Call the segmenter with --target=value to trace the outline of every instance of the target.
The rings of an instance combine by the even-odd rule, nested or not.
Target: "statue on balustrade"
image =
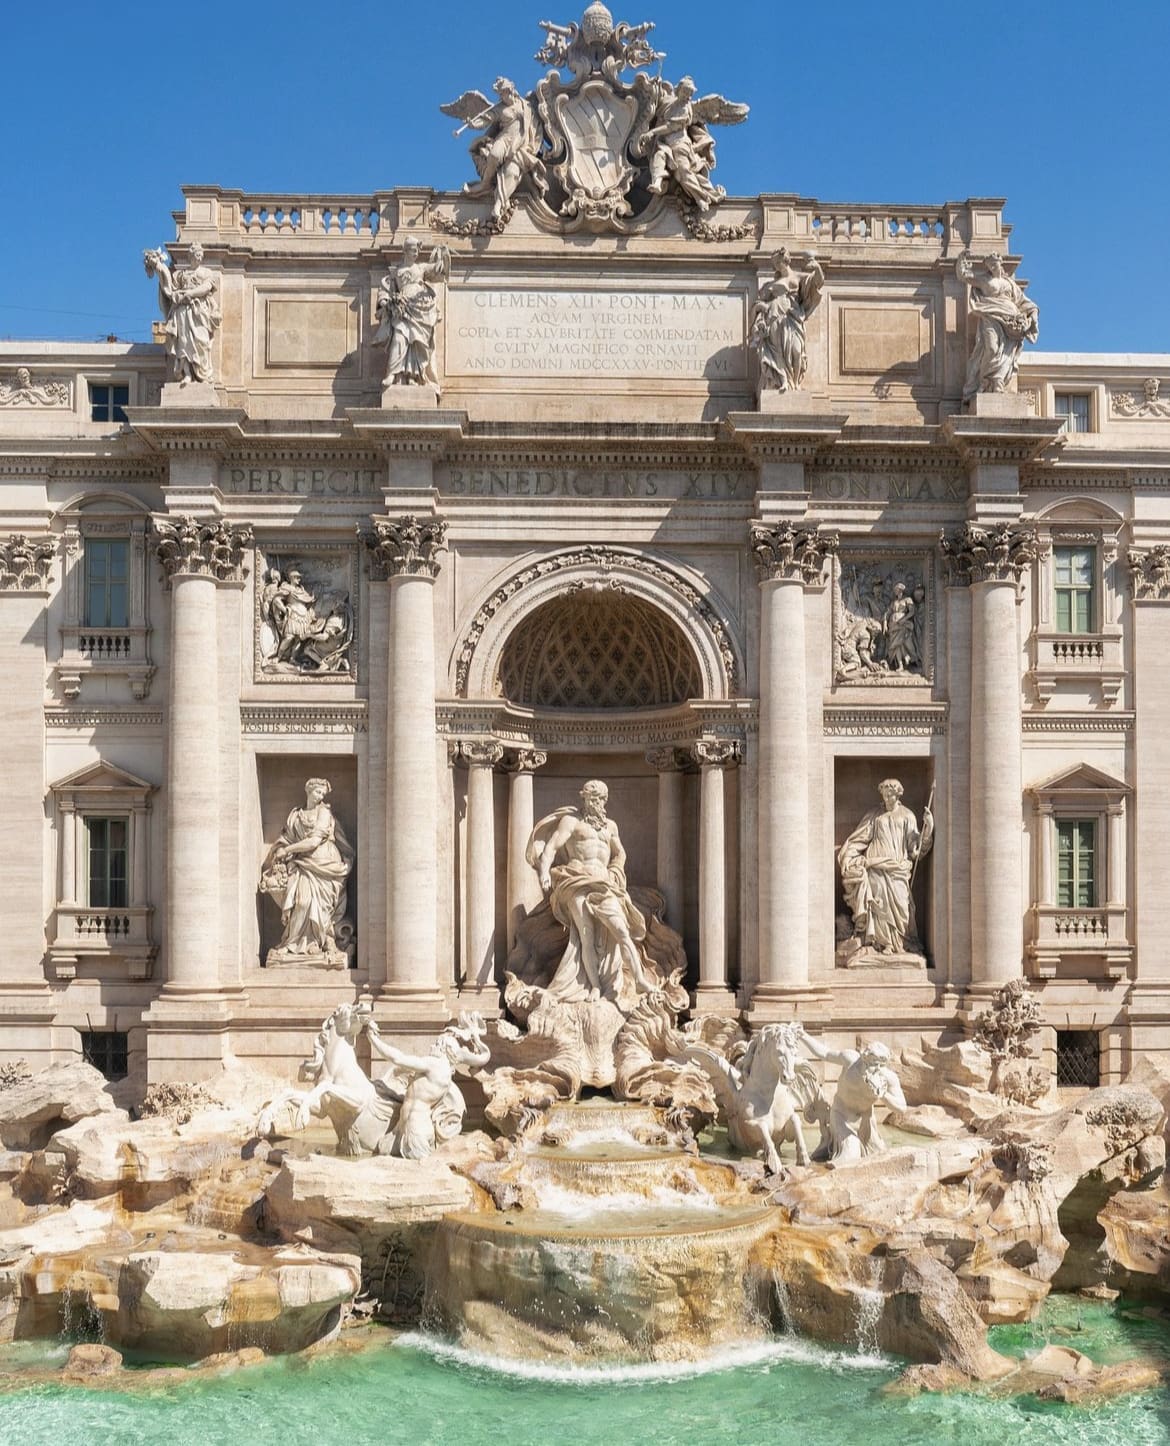
[[[747,117],[748,108],[713,94],[696,100],[696,84],[690,76],[683,76],[675,86],[660,78],[651,80],[642,75],[635,86],[641,92],[649,92],[654,104],[651,127],[637,142],[636,153],[648,156],[647,191],[652,195],[664,195],[671,180],[702,214],[708,211],[725,197],[726,191],[712,182],[709,175],[715,166],[715,142],[707,128],[708,124],[738,124]]]
[[[918,865],[932,845],[934,824],[929,802],[924,810],[921,831],[912,811],[902,804],[903,786],[897,779],[885,779],[878,787],[883,806],[868,811],[839,849],[837,857],[846,901],[853,917],[853,935],[839,952],[851,966],[910,955],[916,963],[924,963],[918,938],[912,889]]]
[[[381,326],[373,338],[376,345],[389,345],[383,388],[393,385],[438,385],[434,369],[435,332],[439,319],[439,304],[435,284],[446,280],[450,272],[450,253],[447,247],[435,247],[427,264],[419,260],[419,239],[410,235],[404,243],[402,263],[385,276],[380,284],[377,303],[377,316]]]
[[[629,895],[625,871],[626,856],[616,823],[607,817],[608,787],[603,781],[587,781],[580,793],[581,807],[563,807],[541,821],[535,828],[526,853],[556,919],[570,931],[567,945],[546,992],[561,1002],[603,999],[613,1001],[625,1015],[633,1009],[638,996],[662,987],[662,981],[644,959],[642,944],[647,932],[646,920]]]
[[[1038,308],[1015,281],[1006,275],[1002,257],[994,253],[982,259],[986,277],[977,278],[974,263],[969,253],[963,252],[956,261],[956,275],[968,288],[969,310],[977,319],[976,338],[969,362],[963,392],[963,399],[966,404],[978,393],[1002,393],[1014,390],[1022,345],[1025,340],[1034,343],[1038,337]]]
[[[806,321],[820,300],[825,278],[823,270],[812,253],[803,254],[804,270],[795,270],[786,247],[781,249],[772,257],[774,276],[761,289],[751,314],[750,343],[760,356],[762,390],[796,391],[801,387],[807,370],[807,348]]]
[[[305,783],[306,806],[291,811],[278,841],[271,847],[261,870],[260,891],[269,894],[281,908],[283,932],[279,945],[268,952],[267,967],[295,965],[323,968],[347,969],[351,961],[353,931],[345,917],[347,906],[346,882],[354,864],[355,853],[326,799],[332,789],[328,780],[314,777]]]
[[[190,265],[172,266],[163,248],[144,251],[144,264],[147,275],[158,280],[159,304],[165,319],[166,348],[170,379],[184,386],[191,383],[213,383],[212,343],[221,320],[217,274],[203,265],[203,247],[195,241],[189,249]]]

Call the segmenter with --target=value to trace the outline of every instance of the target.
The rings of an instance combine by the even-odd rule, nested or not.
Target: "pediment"
[[[1087,763],[1079,763],[1029,787],[1027,791],[1034,796],[1044,796],[1095,793],[1106,793],[1116,795],[1128,795],[1133,791],[1125,782]]]
[[[108,792],[112,791],[146,793],[153,792],[156,786],[106,761],[97,761],[49,785],[52,792],[79,791]]]

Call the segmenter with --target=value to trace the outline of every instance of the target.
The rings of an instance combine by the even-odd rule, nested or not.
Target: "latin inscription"
[[[967,500],[967,487],[964,479],[953,475],[915,475],[848,473],[818,473],[811,475],[811,496],[816,499],[835,501],[894,503],[901,502],[928,504],[932,503],[961,502]]]
[[[736,380],[746,377],[744,302],[743,295],[709,292],[491,290],[449,288],[447,301],[446,376],[576,377]]]
[[[650,498],[716,500],[751,499],[755,490],[755,478],[752,474],[717,471],[677,473],[650,471],[601,471],[589,469],[511,469],[484,467],[469,468],[449,467],[437,470],[436,483],[440,493],[453,496],[516,497]]]
[[[335,497],[372,497],[380,494],[379,472],[372,468],[264,466],[222,468],[220,480],[221,491],[234,494]]]

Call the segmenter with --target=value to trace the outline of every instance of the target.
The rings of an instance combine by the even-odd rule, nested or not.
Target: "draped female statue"
[[[347,904],[346,881],[353,867],[354,851],[325,799],[332,790],[328,780],[313,777],[305,783],[306,806],[291,811],[280,837],[269,852],[262,869],[260,889],[274,898],[281,908],[283,932],[279,945],[268,953],[267,965],[298,964],[329,968],[348,968],[347,937],[352,932],[344,922]]]

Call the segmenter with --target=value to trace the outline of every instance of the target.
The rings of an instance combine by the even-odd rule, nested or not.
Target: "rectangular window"
[[[1078,908],[1095,907],[1097,903],[1096,870],[1096,820],[1057,819],[1056,823],[1057,843],[1057,907]]]
[[[1092,632],[1094,627],[1095,597],[1096,549],[1090,546],[1056,546],[1054,552],[1055,619],[1057,632],[1074,634]]]
[[[87,836],[88,868],[88,892],[87,903],[93,908],[124,908],[128,906],[128,821],[124,818],[87,817],[85,821]]]
[[[125,409],[129,404],[129,384],[102,384],[90,383],[89,388],[92,420],[96,422],[126,422],[127,418]]]
[[[1089,394],[1056,392],[1054,397],[1055,415],[1065,419],[1065,431],[1071,433],[1085,433],[1091,431],[1091,398]]]
[[[128,627],[128,593],[129,541],[124,539],[110,540],[87,538],[84,544],[85,607],[84,622],[88,627]]]
[[[128,1072],[128,1034],[123,1031],[81,1031],[82,1054],[84,1061],[94,1067],[108,1080],[124,1079]]]
[[[1098,1088],[1100,1084],[1100,1051],[1099,1038],[1096,1032],[1083,1030],[1056,1031],[1057,1086],[1063,1088]]]

